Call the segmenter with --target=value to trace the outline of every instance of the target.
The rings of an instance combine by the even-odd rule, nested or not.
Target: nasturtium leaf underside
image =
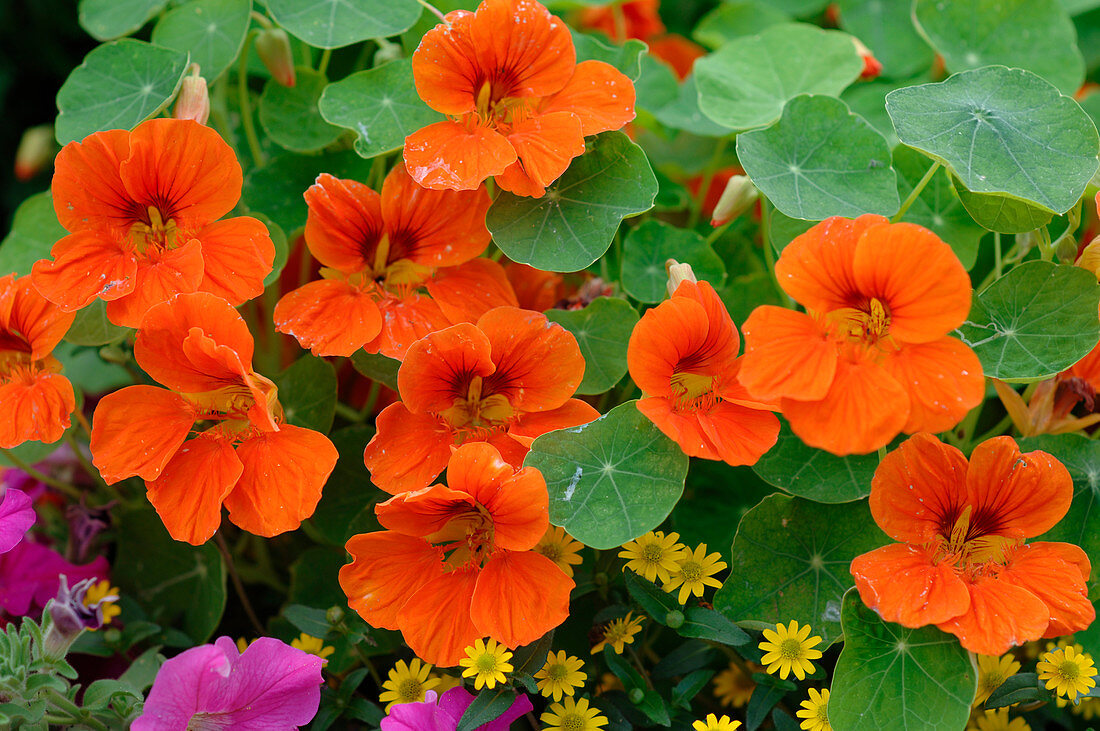
[[[189,52],[191,62],[199,64],[201,75],[212,84],[240,53],[248,29],[251,9],[251,0],[193,0],[174,9],[157,22],[152,34],[152,41],[156,44],[182,52]]]
[[[808,446],[793,433],[786,421],[781,421],[782,426],[777,443],[752,466],[756,474],[772,485],[796,496],[822,503],[845,503],[869,496],[871,481],[878,463],[877,455],[854,455],[842,457]]]
[[[130,129],[162,110],[175,93],[187,67],[188,54],[132,39],[124,39],[95,47],[70,74],[57,94],[57,106],[60,111],[55,124],[55,137],[63,145],[98,131],[113,129]]]
[[[1015,267],[975,297],[968,320],[958,331],[964,342],[974,349],[982,364],[985,375],[1007,381],[1029,382],[1051,377],[1084,357],[1100,340],[1100,322],[1097,318],[1100,289],[1093,274],[1082,268],[1042,261],[1031,261]]]
[[[715,608],[742,626],[764,628],[794,620],[811,625],[827,646],[841,638],[841,601],[845,591],[855,585],[848,569],[853,558],[890,542],[888,537],[875,525],[866,501],[827,505],[777,494],[766,498],[743,516],[731,549],[731,573],[714,597]]]
[[[1094,565],[1100,565],[1100,442],[1079,434],[1067,434],[1053,435],[1046,434],[1017,440],[1022,451],[1040,450],[1051,454],[1065,466],[1072,477],[1074,489],[1073,501],[1069,510],[1059,523],[1044,534],[1030,540],[1055,541],[1071,543],[1081,547]],[[1089,592],[1092,599],[1100,598],[1100,578],[1094,570],[1089,578]]]
[[[657,183],[645,153],[623,133],[615,131],[586,139],[586,152],[574,160],[564,174],[548,188],[541,198],[523,197],[502,191],[489,210],[485,222],[496,244],[511,259],[546,271],[569,272],[581,270],[596,261],[608,249],[622,219],[651,209],[657,193]]]
[[[355,131],[358,137],[355,143],[355,151],[367,158],[402,148],[406,136],[445,117],[427,106],[416,93],[410,59],[404,59],[391,62],[379,67],[353,74],[340,81],[329,84],[321,95],[319,106],[321,116],[329,123]]]
[[[34,263],[40,259],[49,258],[52,246],[68,233],[60,224],[54,210],[51,193],[43,192],[31,196],[22,202],[16,210],[11,230],[0,244],[0,270],[3,274],[14,273],[18,276],[29,274]]]
[[[339,453],[338,461],[324,487],[320,501],[309,521],[324,539],[335,546],[343,546],[348,537],[348,529],[356,515],[379,498],[381,493],[370,484],[369,474],[363,462],[363,447],[375,433],[373,427],[362,425],[354,425],[331,432],[330,438]]]
[[[577,390],[577,394],[599,394],[615,386],[627,371],[627,345],[634,326],[638,321],[638,314],[624,298],[598,297],[580,311],[553,309],[546,312],[548,319],[561,325],[575,337],[585,361],[585,371],[583,380]]]
[[[621,281],[624,291],[641,302],[654,303],[661,301],[667,296],[667,281],[666,263],[670,258],[691,265],[697,279],[707,281],[717,290],[722,288],[726,275],[726,269],[721,259],[703,237],[691,230],[678,228],[654,218],[643,222],[626,235],[623,247]]]
[[[655,117],[664,125],[673,129],[683,130],[699,136],[724,137],[732,132],[730,128],[716,123],[702,113],[699,107],[698,94],[694,76],[689,76],[679,85],[677,97],[653,112]]]
[[[674,101],[679,93],[680,86],[675,75],[669,66],[647,54],[641,59],[641,71],[638,79],[634,84],[636,95],[636,102],[635,106],[640,118],[646,118],[646,111],[651,113]]]
[[[343,134],[344,130],[325,121],[318,112],[318,102],[328,82],[325,76],[311,69],[300,67],[296,69],[296,82],[294,87],[286,87],[272,79],[266,83],[259,104],[259,120],[266,134],[273,142],[289,150],[299,152],[311,152],[321,149],[335,141]]]
[[[692,38],[703,45],[714,49],[735,38],[757,34],[770,26],[790,21],[789,15],[766,4],[753,1],[723,2],[717,7],[702,17],[692,32]]]
[[[414,0],[267,0],[267,8],[276,22],[290,33],[312,46],[323,48],[338,48],[369,39],[396,35],[410,28],[420,16],[421,6]]]
[[[365,181],[370,171],[371,163],[350,150],[315,156],[285,155],[272,160],[262,168],[253,168],[245,178],[242,198],[248,209],[265,214],[290,236],[306,224],[307,208],[302,193],[313,184],[320,173],[328,173],[337,177]]]
[[[360,348],[351,357],[352,365],[360,374],[372,380],[380,382],[392,390],[397,391],[397,375],[401,362],[377,353],[368,353]]]
[[[138,30],[167,5],[167,0],[81,0],[79,4],[79,23],[89,34],[98,40],[103,41],[128,35]]]
[[[578,427],[554,431],[536,439],[523,464],[540,470],[546,480],[550,496],[550,522],[561,527],[582,543],[598,549],[610,549],[634,539],[659,525],[668,515],[681,496],[689,461],[677,444],[660,432],[636,407],[636,402],[630,401],[616,407],[595,421]]]
[[[76,345],[89,346],[98,346],[120,340],[129,332],[129,328],[121,327],[110,322],[105,311],[106,304],[102,299],[97,299],[77,312],[73,322],[63,339]]]
[[[842,613],[844,644],[835,668],[828,707],[830,722],[837,729],[873,728],[883,731],[952,731],[965,727],[977,686],[977,675],[968,652],[960,646],[956,638],[932,626],[911,629],[883,621],[875,612],[862,604],[855,589],[845,594]]]
[[[882,66],[882,76],[889,78],[907,78],[931,66],[934,53],[915,28],[912,20],[910,3],[893,1],[840,0],[838,4],[842,29],[850,33],[865,43]]]
[[[947,172],[940,168],[912,203],[901,220],[921,225],[932,231],[950,246],[965,268],[969,270],[975,263],[981,238],[985,235],[986,231],[974,222],[963,207],[953,190]],[[933,163],[931,159],[908,147],[900,145],[893,150],[893,166],[898,176],[898,192],[900,197],[906,197],[920,181]]]
[[[996,64],[1026,69],[1044,78],[1065,94],[1073,94],[1082,84],[1085,74],[1085,64],[1077,43],[1077,35],[1069,15],[1056,0],[952,0],[946,3],[941,0],[915,0],[911,7],[912,16],[932,46],[940,53],[949,73]]]
[[[991,66],[955,74],[943,82],[900,88],[887,95],[886,106],[901,142],[919,150],[948,166],[971,192],[997,193],[1037,204],[1052,212],[1063,214],[1078,201],[1098,166],[1097,154],[1100,140],[1093,122],[1074,100],[1063,95],[1050,83],[1027,70]]]
[[[278,396],[286,421],[293,425],[326,433],[333,423],[337,394],[337,381],[333,365],[325,360],[308,353],[303,355],[274,380],[279,389]]]
[[[954,175],[948,174],[949,181],[966,213],[978,224],[984,228],[999,233],[1012,234],[1030,232],[1048,224],[1053,218],[1054,214],[1035,204],[997,194],[977,193],[970,192]]]
[[[613,43],[605,43],[593,36],[580,33],[570,28],[574,43],[577,64],[587,60],[601,61],[612,65],[633,81],[638,80],[641,70],[641,60],[647,49],[646,44],[637,39],[631,38],[621,45]]]
[[[778,210],[791,217],[817,221],[835,215],[854,217],[867,213],[891,215],[898,210],[899,204],[896,176],[890,164],[890,151],[885,139],[863,119],[851,113],[843,102],[836,98],[818,95],[799,95],[787,103],[778,122],[767,128],[744,133],[737,137],[736,147],[739,159],[749,177]]]
[[[858,77],[863,68],[863,62],[856,49],[851,36],[837,31],[829,31],[803,24],[777,24],[767,28],[758,35],[735,39],[721,47],[718,51],[697,61],[694,67],[700,110],[715,122],[739,130],[766,125],[779,117],[784,105],[789,99],[804,93],[838,95]]]

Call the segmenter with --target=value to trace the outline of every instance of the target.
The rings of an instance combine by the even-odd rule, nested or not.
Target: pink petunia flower
[[[33,605],[41,608],[59,593],[60,576],[65,575],[71,585],[88,578],[108,579],[108,562],[102,556],[88,564],[78,566],[69,563],[60,554],[45,546],[24,539],[5,553],[0,553],[0,610],[16,617],[27,615]]]
[[[0,553],[5,553],[21,542],[25,533],[35,523],[36,517],[31,498],[19,490],[0,488]]]
[[[313,718],[319,708],[322,660],[273,638],[259,638],[240,654],[231,638],[222,636],[213,644],[192,648],[165,662],[159,671],[146,701],[143,714],[132,724],[131,731],[185,731],[189,729],[234,729],[238,731],[289,731],[306,724]]]
[[[446,691],[440,698],[432,689],[425,693],[426,701],[394,705],[381,723],[381,731],[456,731],[459,721],[467,709],[473,703],[475,696],[459,686]],[[506,712],[491,722],[478,727],[475,731],[508,731],[512,722],[533,709],[532,703],[526,695],[520,694]]]

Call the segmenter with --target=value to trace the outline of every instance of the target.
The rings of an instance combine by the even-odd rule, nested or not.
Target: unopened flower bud
[[[184,78],[179,92],[173,114],[174,119],[189,119],[205,125],[210,113],[210,102],[207,82],[199,73],[199,68],[198,64],[191,64],[191,73]]]
[[[678,263],[675,259],[668,259],[665,264],[668,275],[667,291],[670,298],[684,281],[698,282],[690,264]]]
[[[255,40],[255,48],[260,59],[276,82],[286,87],[294,87],[296,82],[295,71],[289,37],[285,31],[279,28],[269,28],[260,31]]]
[[[74,641],[87,629],[97,629],[103,625],[103,605],[109,602],[116,602],[119,597],[113,594],[107,594],[90,605],[85,605],[84,601],[87,590],[98,582],[97,578],[89,578],[76,583],[70,591],[67,582],[67,576],[61,575],[58,596],[51,600],[45,609],[51,620],[49,628],[43,641],[44,655],[56,659],[64,658]]]
[[[340,606],[331,606],[326,612],[326,621],[332,626],[338,625],[344,619],[344,612]]]
[[[628,697],[631,703],[635,705],[641,704],[645,698],[645,691],[640,688],[632,688],[629,692]]]
[[[391,42],[383,38],[374,39],[379,48],[375,51],[372,62],[374,67],[380,66],[390,62],[404,57],[404,50],[400,44]]]
[[[679,610],[672,610],[667,613],[665,621],[668,626],[673,629],[677,629],[683,625],[685,620],[684,614]]]
[[[40,125],[25,130],[18,146],[15,159],[14,172],[17,179],[21,181],[29,180],[42,171],[54,156],[56,149],[52,125]]]
[[[864,62],[864,67],[859,79],[867,81],[875,79],[881,74],[883,67],[881,63],[874,56],[870,49],[857,38],[853,38],[857,50]]]
[[[759,197],[759,192],[748,176],[740,175],[735,175],[730,177],[722,194],[713,211],[711,223],[713,227],[721,226],[745,213],[755,202]]]

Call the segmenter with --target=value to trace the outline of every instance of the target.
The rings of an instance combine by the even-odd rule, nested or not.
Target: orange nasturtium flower
[[[580,28],[600,31],[614,42],[621,43],[630,38],[646,41],[665,32],[666,28],[659,14],[660,0],[629,0],[601,6],[587,7],[581,9],[578,24]]]
[[[876,524],[898,542],[855,558],[850,568],[862,600],[886,620],[913,628],[931,624],[957,636],[964,648],[983,655],[1001,655],[1011,647],[1038,638],[1065,635],[1088,627],[1096,615],[1085,586],[1092,568],[1086,554],[1076,545],[1057,542],[1023,542],[1052,528],[1067,512],[1074,492],[1071,478],[1063,464],[1041,450],[1022,454],[1012,437],[996,437],[977,446],[970,459],[927,433],[916,434],[884,458],[873,477],[870,505]]]
[[[618,129],[634,118],[635,91],[631,81],[611,65],[596,60],[577,64],[573,40],[566,25],[535,0],[483,0],[475,12],[456,10],[446,14],[446,21],[425,34],[411,60],[418,95],[432,108],[450,117],[411,134],[405,140],[404,159],[410,175],[422,186],[438,189],[473,189],[493,175],[501,188],[519,195],[541,197],[546,187],[566,170],[571,160],[585,151],[584,136]]]
[[[56,243],[51,252],[54,260],[41,260],[34,265],[31,279],[41,294],[67,311],[76,311],[99,297],[107,302],[107,317],[120,326],[137,327],[150,307],[178,293],[201,291],[212,293],[237,305],[263,292],[263,278],[271,271],[275,252],[268,231],[261,221],[246,216],[217,220],[233,209],[241,195],[242,171],[233,151],[215,131],[191,120],[155,119],[142,123],[132,131],[113,130],[96,133],[65,146],[57,157],[51,192],[60,223],[71,233]]]
[[[488,443],[470,443],[457,448],[447,466],[447,483],[397,495],[376,507],[378,521],[389,530],[353,536],[346,546],[354,561],[341,569],[339,580],[351,606],[372,626],[399,630],[418,657],[433,664],[452,667],[463,655],[463,648],[486,635],[512,648],[534,641],[566,619],[573,581],[552,561],[533,549],[548,528],[548,493],[541,472],[531,467],[516,470]]]
[[[426,336],[410,347],[397,375],[401,400],[386,407],[376,418],[377,433],[365,447],[364,460],[375,485],[392,494],[424,488],[447,466],[454,446],[473,441],[490,442],[512,466],[520,466],[534,438],[552,430],[580,425],[598,418],[600,413],[583,401],[571,398],[583,377],[585,363],[573,335],[541,313],[503,306],[489,311],[474,324],[461,323]]]
[[[646,313],[635,327],[629,342],[627,356],[631,376],[644,393],[637,407],[664,433],[677,442],[687,455],[726,462],[732,465],[752,464],[778,441],[779,423],[767,404],[752,397],[738,381],[739,359],[739,334],[723,303],[709,283],[686,280],[679,284],[672,297]]]
[[[0,279],[0,448],[10,449],[30,440],[54,443],[70,425],[70,415],[75,407],[74,391],[69,381],[60,374],[61,365],[51,354],[73,322],[76,315],[64,312],[43,298],[32,286],[30,277],[16,278],[13,273]]]
[[[501,265],[479,257],[491,239],[483,219],[491,202],[484,187],[474,191],[437,191],[421,188],[410,178],[401,164],[388,174],[380,195],[361,183],[322,174],[304,195],[309,209],[304,239],[312,255],[324,265],[321,280],[306,284],[283,297],[274,310],[276,329],[291,335],[316,355],[350,356],[361,347],[400,360],[410,344],[430,332],[464,321],[473,321],[490,308],[518,303]]]
[[[870,452],[885,445],[900,432],[941,432],[954,426],[985,397],[981,364],[969,346],[946,334],[963,323],[970,309],[971,293],[969,277],[950,247],[928,230],[910,223],[891,224],[881,216],[865,215],[853,220],[836,217],[823,221],[795,239],[784,250],[774,269],[780,285],[792,298],[806,307],[806,314],[775,306],[758,306],[743,325],[746,344],[739,380],[759,399],[780,399],[781,409],[796,434],[808,444],[841,455]]]
[[[182,294],[151,308],[144,319],[133,349],[138,366],[168,389],[144,385],[126,387],[101,399],[95,411],[90,444],[94,463],[109,484],[136,475],[147,481],[148,497],[173,538],[198,545],[210,538],[219,526],[223,502],[233,523],[252,534],[270,536],[296,529],[314,510],[325,482],[336,461],[338,453],[328,438],[318,432],[284,423],[275,383],[252,371],[253,339],[243,319],[225,300],[207,293]]]

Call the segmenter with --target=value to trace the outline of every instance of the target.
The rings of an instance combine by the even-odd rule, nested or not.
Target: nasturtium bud
[[[198,64],[191,64],[190,72],[183,80],[173,113],[174,119],[189,119],[205,125],[210,114],[210,102],[207,81],[200,75]]]
[[[31,179],[45,168],[48,163],[53,159],[56,147],[52,125],[39,125],[25,130],[20,140],[16,153],[14,168],[15,177],[21,181],[26,181]]]
[[[730,177],[723,192],[712,213],[711,225],[715,227],[723,225],[745,213],[756,201],[759,197],[759,191],[748,176],[742,175],[735,175]]]
[[[256,51],[265,68],[269,71],[276,82],[286,87],[295,87],[296,78],[291,47],[288,34],[280,28],[268,28],[260,31],[255,40]]]

